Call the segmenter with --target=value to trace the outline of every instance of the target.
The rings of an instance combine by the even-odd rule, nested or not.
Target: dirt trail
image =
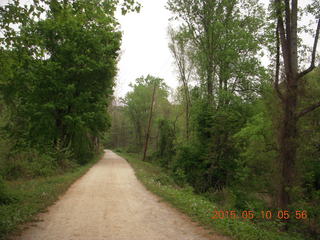
[[[54,205],[49,208],[47,212],[39,215],[41,221],[30,227],[19,236],[14,239],[21,240],[205,240],[214,239],[221,240],[227,238],[215,236],[209,236],[206,231],[192,223],[188,218],[163,202],[160,202],[160,198],[148,192],[136,178],[130,165],[122,158],[107,149],[103,158],[89,170],[87,174],[74,183],[64,195]]]

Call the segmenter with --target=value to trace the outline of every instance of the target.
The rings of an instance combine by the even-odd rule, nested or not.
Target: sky
[[[117,13],[117,17],[121,25],[121,29],[123,33],[123,38],[122,42],[121,55],[118,65],[119,70],[116,82],[115,95],[118,97],[124,97],[126,93],[130,90],[129,83],[134,82],[136,78],[143,76],[151,75],[162,78],[166,81],[167,85],[172,88],[176,88],[178,85],[174,62],[168,47],[168,38],[167,33],[170,15],[170,13],[165,7],[167,0],[138,0],[142,5],[140,13],[130,13],[124,16],[121,15],[121,13]]]

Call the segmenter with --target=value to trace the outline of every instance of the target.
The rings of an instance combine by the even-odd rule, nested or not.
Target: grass
[[[36,215],[41,212],[45,211],[46,208],[54,203],[62,193],[66,191],[73,182],[86,173],[89,169],[101,156],[101,155],[89,163],[83,166],[76,168],[69,172],[59,175],[29,180],[23,180],[7,182],[11,194],[15,200],[10,204],[0,205],[0,240],[7,239],[9,235],[20,230],[21,230],[22,224],[31,221],[36,221]]]
[[[291,234],[280,232],[273,227],[274,221],[266,221],[264,227],[249,220],[236,220],[228,218],[215,220],[211,219],[213,210],[223,210],[216,203],[216,205],[204,197],[193,193],[193,189],[190,187],[177,187],[172,179],[164,170],[157,166],[148,162],[143,162],[137,154],[131,154],[122,152],[118,152],[118,154],[125,158],[131,165],[134,169],[137,177],[146,187],[150,191],[156,194],[187,215],[193,220],[199,223],[206,228],[224,235],[229,236],[233,239],[240,240],[304,240],[306,238]]]

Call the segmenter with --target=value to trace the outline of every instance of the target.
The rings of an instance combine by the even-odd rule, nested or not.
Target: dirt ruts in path
[[[106,150],[103,158],[88,171],[83,177],[76,181],[60,199],[44,213],[39,215],[41,221],[37,222],[35,226],[31,226],[20,235],[16,240],[205,240],[214,239],[221,240],[226,238],[219,236],[214,236],[210,235],[204,230],[193,223],[185,216],[165,203],[160,201],[160,198],[147,191],[141,183],[136,178],[133,170],[128,162],[111,151]]]

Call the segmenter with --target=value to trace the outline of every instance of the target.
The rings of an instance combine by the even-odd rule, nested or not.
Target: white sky
[[[123,32],[122,49],[121,48],[122,54],[118,66],[119,70],[117,80],[117,85],[115,91],[115,95],[118,97],[123,97],[130,90],[129,83],[134,82],[136,78],[150,74],[164,79],[169,86],[173,88],[177,87],[178,83],[176,79],[176,73],[173,59],[168,47],[168,40],[167,31],[170,17],[170,13],[165,7],[167,0],[138,0],[142,5],[140,13],[130,13],[124,16],[119,13],[117,15]]]

